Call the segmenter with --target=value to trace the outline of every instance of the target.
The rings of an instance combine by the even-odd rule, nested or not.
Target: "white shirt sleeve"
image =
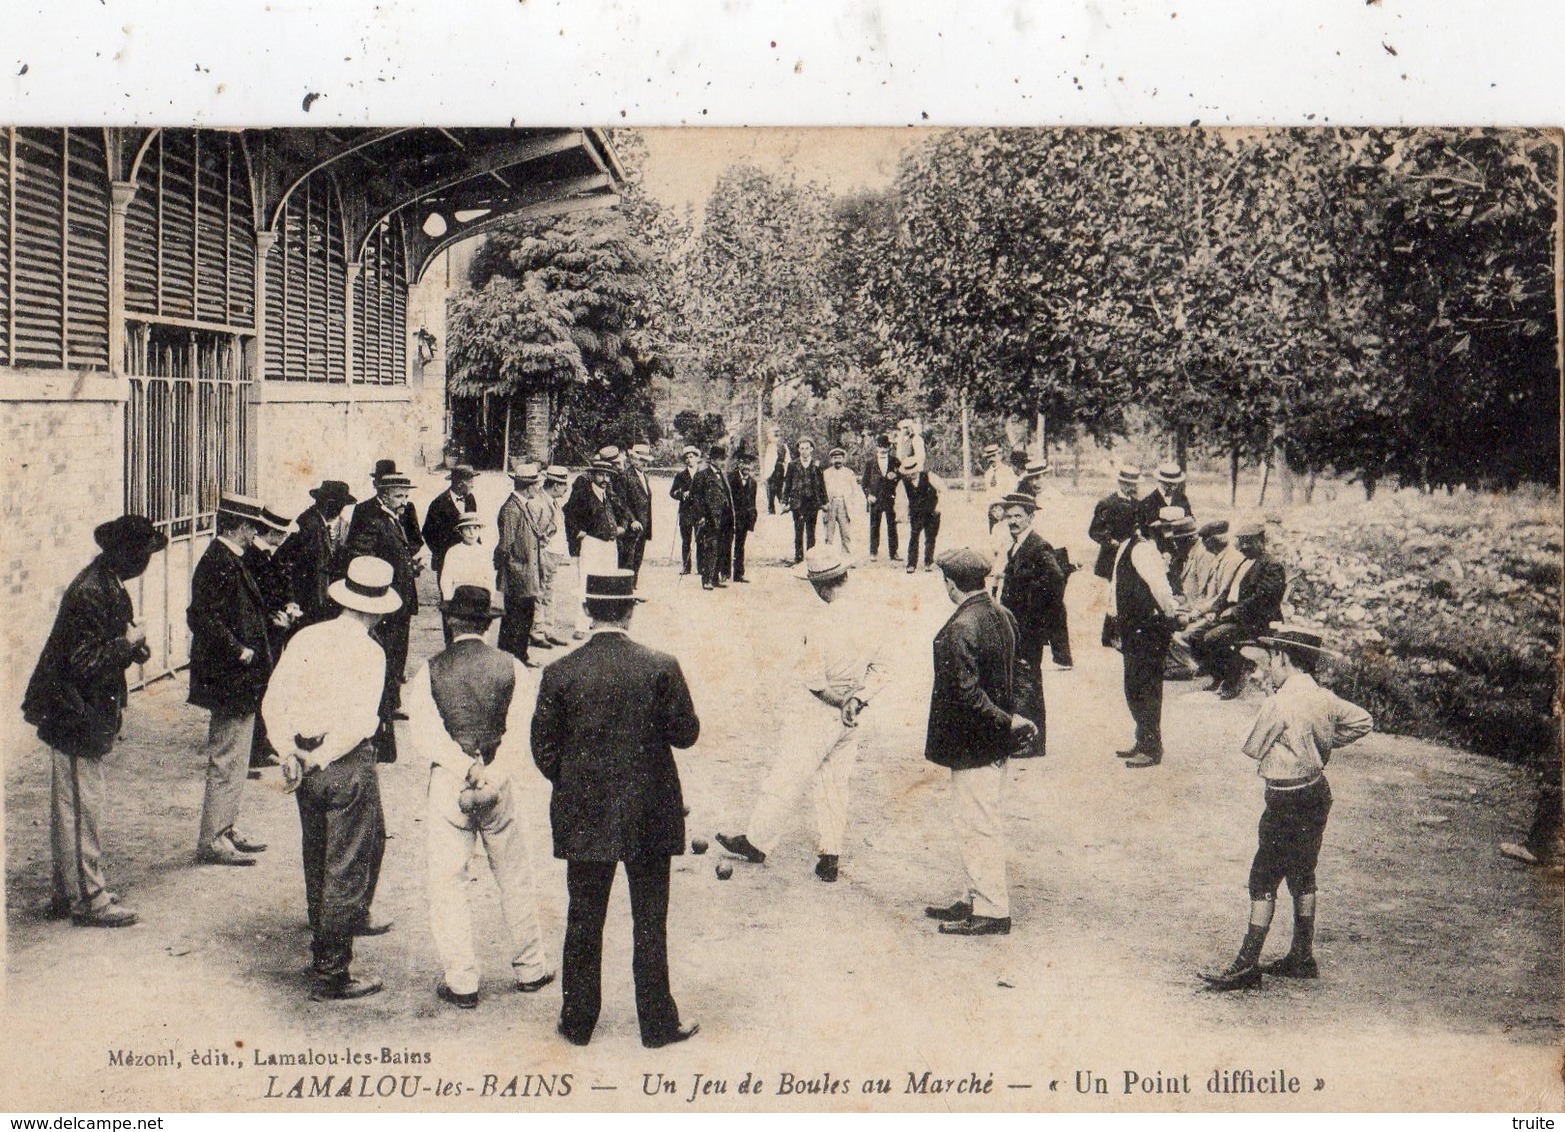
[[[385,653],[358,624],[337,619],[303,629],[288,646],[273,673],[261,707],[270,740],[281,754],[298,756],[305,763],[319,769],[337,760],[375,734],[379,724],[378,712],[385,671]],[[299,737],[321,740],[308,751],[294,741]]]
[[[1133,566],[1149,588],[1161,612],[1166,616],[1172,616],[1177,608],[1167,574],[1167,568],[1162,556],[1151,542],[1138,540],[1130,551]]]
[[[491,766],[491,776],[517,777],[520,769],[533,765],[530,741],[531,720],[535,709],[539,683],[538,674],[513,659],[515,681],[506,719],[506,730]]]

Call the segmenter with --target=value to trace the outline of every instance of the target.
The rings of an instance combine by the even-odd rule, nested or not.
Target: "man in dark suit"
[[[628,462],[619,476],[623,499],[632,520],[619,542],[619,568],[631,570],[639,585],[639,574],[646,547],[653,535],[652,505],[649,480],[645,470],[651,459],[651,449],[645,442],[631,445]]]
[[[698,469],[693,478],[691,494],[696,498],[697,518],[697,559],[704,590],[725,587],[732,568],[731,558],[735,526],[734,500],[723,465],[726,460],[726,448],[714,445],[708,452],[709,460]]]
[[[786,506],[792,512],[794,527],[794,565],[802,563],[805,550],[815,545],[817,516],[827,501],[823,470],[815,460],[813,441],[808,437],[797,440],[798,458],[787,469],[783,493]]]
[[[900,476],[908,498],[909,527],[907,549],[906,569],[909,574],[917,570],[918,546],[921,535],[923,540],[925,571],[931,571],[934,565],[934,550],[941,522],[940,507],[941,483],[925,468],[922,457],[912,457],[900,464]]]
[[[446,552],[462,541],[456,527],[461,515],[476,512],[477,502],[471,489],[476,474],[471,466],[458,464],[449,471],[450,487],[430,502],[422,527],[422,537],[430,552],[430,564],[439,579]]]
[[[876,437],[874,454],[866,461],[860,484],[866,501],[869,523],[869,548],[871,561],[878,560],[881,521],[885,524],[888,559],[895,560],[898,556],[898,534],[895,511],[896,490],[899,479],[896,464],[891,452],[889,440],[883,435]]]
[[[1017,624],[1015,710],[1037,725],[1039,734],[1034,754],[1046,754],[1046,719],[1041,680],[1041,658],[1045,644],[1050,640],[1067,579],[1054,549],[1030,526],[1037,505],[1034,496],[1019,492],[1002,497],[1002,518],[1014,539],[1007,555],[998,595],[1001,604],[1011,612]]]
[[[1287,586],[1286,569],[1280,561],[1267,553],[1265,527],[1259,520],[1240,525],[1235,532],[1235,545],[1246,560],[1240,565],[1229,590],[1210,613],[1196,620],[1186,632],[1186,640],[1201,670],[1213,677],[1209,690],[1216,690],[1225,700],[1239,697],[1250,664],[1239,652],[1241,646],[1253,640],[1283,616],[1281,608]]]
[[[782,440],[780,427],[774,423],[768,427],[768,441],[762,453],[761,470],[765,477],[768,513],[775,514],[775,506],[778,499],[783,498],[786,509],[785,489],[787,472],[793,461],[788,445]]]
[[[553,788],[550,810],[555,856],[567,862],[568,912],[562,967],[562,1007],[558,1030],[573,1045],[588,1044],[600,1012],[602,934],[612,881],[621,861],[627,874],[633,927],[633,972],[641,1040],[650,1049],[686,1040],[699,1029],[694,1022],[682,1025],[669,985],[666,924],[672,856],[684,853],[683,795],[672,748],[689,748],[698,738],[700,725],[678,660],[632,641],[627,633],[636,601],[633,577],[625,571],[587,577],[585,605],[593,626],[590,641],[544,670],[530,731],[534,762]]]
[[[302,608],[292,601],[289,577],[277,556],[292,523],[282,515],[263,505],[261,513],[261,527],[242,559],[244,567],[256,584],[262,599],[262,607],[267,621],[271,654],[275,660],[280,655],[302,616]],[[249,778],[259,778],[263,768],[278,765],[277,753],[268,739],[262,715],[258,711],[255,716],[254,733],[249,759]]]
[[[1144,535],[1151,537],[1155,527],[1160,520],[1160,511],[1166,507],[1180,507],[1188,517],[1194,518],[1185,489],[1186,475],[1177,463],[1165,463],[1158,468],[1156,474],[1156,486],[1137,503],[1137,525]]]
[[[528,656],[538,599],[542,588],[541,542],[528,504],[543,473],[538,463],[518,460],[512,466],[513,491],[502,505],[497,517],[497,536],[493,556],[497,582],[505,606],[497,643],[498,648],[514,657],[527,667],[534,668],[540,666]]]
[[[288,580],[289,597],[301,610],[298,628],[336,616],[337,606],[329,599],[327,591],[335,577],[339,548],[333,543],[333,531],[344,507],[357,502],[344,481],[326,480],[309,492],[315,502],[297,517],[295,530],[277,551],[274,563]]]
[[[1137,530],[1137,496],[1141,474],[1139,468],[1126,464],[1119,469],[1115,493],[1098,500],[1087,534],[1100,547],[1094,566],[1094,575],[1110,582],[1119,546]],[[1103,647],[1115,647],[1118,641],[1118,632],[1114,616],[1110,613],[1105,615],[1101,639]]]
[[[989,557],[967,548],[944,551],[937,560],[949,599],[958,607],[933,640],[934,677],[926,736],[925,759],[951,771],[954,825],[965,877],[964,894],[951,905],[927,907],[926,915],[940,922],[940,933],[967,936],[1008,934],[1011,926],[1006,869],[1006,845],[999,814],[1009,758],[1033,742],[1038,730],[1032,721],[1015,712],[1014,670],[1017,629],[1013,616],[990,598],[985,586],[991,563]]]
[[[734,508],[733,544],[731,557],[732,580],[737,583],[748,583],[745,573],[745,550],[748,534],[754,530],[758,518],[757,485],[754,457],[742,448],[737,457],[735,470],[729,474],[729,486]]]
[[[681,456],[684,466],[673,478],[669,494],[671,498],[677,501],[682,565],[681,574],[686,576],[692,572],[692,545],[695,535],[698,516],[697,502],[691,493],[694,476],[700,465],[700,451],[695,446],[687,445],[682,451]]]
[[[409,500],[405,500],[400,509],[400,518],[409,544],[415,556],[425,546],[415,505]],[[407,478],[398,470],[394,460],[382,459],[376,462],[372,475],[372,481],[378,492],[380,480],[387,476]],[[346,570],[346,555],[341,569]]]
[[[1121,638],[1124,696],[1135,726],[1135,738],[1131,747],[1116,752],[1128,768],[1141,769],[1160,765],[1163,755],[1161,728],[1164,672],[1170,640],[1175,626],[1176,602],[1168,581],[1166,565],[1154,541],[1137,530],[1120,546],[1111,583]]]
[[[70,917],[75,925],[112,928],[134,925],[139,917],[109,891],[101,864],[100,819],[107,795],[103,762],[118,736],[127,700],[126,667],[150,660],[144,629],[133,620],[133,605],[123,583],[144,573],[152,555],[166,547],[168,539],[143,515],[127,515],[96,527],[93,535],[102,552],[66,587],[55,621],[27,687],[22,707],[24,717],[51,751],[50,837],[52,854],[52,898],[46,913],[52,918]]]
[[[216,535],[194,571],[186,621],[192,633],[188,702],[210,712],[204,793],[196,857],[199,863],[241,866],[254,865],[253,855],[267,846],[236,832],[255,728],[255,716],[275,662],[263,595],[242,560],[263,526],[263,504],[247,496],[224,494],[219,503]]]
[[[376,481],[377,497],[354,508],[346,543],[346,558],[373,557],[389,563],[394,570],[393,589],[402,601],[400,608],[379,620],[373,634],[385,649],[387,658],[381,712],[383,722],[407,718],[401,710],[401,690],[408,649],[411,618],[418,610],[416,579],[423,567],[415,558],[422,544],[410,542],[405,516],[410,513],[411,479],[397,471],[384,471]],[[386,758],[383,750],[378,757]]]
[[[600,574],[617,569],[617,541],[625,532],[612,491],[612,481],[615,471],[614,465],[600,456],[573,483],[571,493],[562,509],[569,553],[578,561],[577,589],[584,595],[586,576]],[[577,635],[584,635],[588,627],[587,615],[578,609]]]

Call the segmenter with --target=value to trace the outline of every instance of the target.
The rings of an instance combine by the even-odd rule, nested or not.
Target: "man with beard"
[[[1017,629],[1016,658],[1015,711],[1033,722],[1038,727],[1035,755],[1046,754],[1046,722],[1041,680],[1041,659],[1044,646],[1050,637],[1057,605],[1062,599],[1066,578],[1054,549],[1032,529],[1032,516],[1037,506],[1031,496],[1018,492],[1003,498],[1003,521],[1014,539],[1006,557],[998,595],[999,602],[1015,617]]]

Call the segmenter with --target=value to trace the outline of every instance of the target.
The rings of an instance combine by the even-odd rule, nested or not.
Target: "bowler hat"
[[[387,487],[412,487],[412,482],[409,477],[398,471],[395,461],[390,459],[381,459],[376,461],[372,475],[372,479],[378,488]]]
[[[402,607],[402,598],[391,589],[394,573],[392,565],[381,559],[368,556],[357,556],[349,562],[345,577],[331,584],[327,593],[334,601],[348,609],[374,614],[389,614]]]
[[[590,601],[639,602],[646,600],[634,594],[635,575],[629,570],[615,570],[599,574],[591,574],[587,576],[584,594],[584,599]]]
[[[463,480],[470,481],[476,478],[476,472],[470,465],[462,464],[457,464],[450,468],[448,474],[448,478],[453,481]]]
[[[1000,501],[1002,506],[1007,509],[1013,506],[1024,508],[1030,515],[1038,509],[1036,497],[1025,492],[1018,491],[1006,494]]]
[[[964,547],[946,550],[937,556],[935,563],[944,575],[964,592],[971,592],[982,588],[992,566],[992,560],[972,549]]]
[[[805,556],[806,579],[813,583],[825,582],[845,576],[848,570],[848,566],[839,549],[834,546],[825,544],[808,549]]]
[[[1235,539],[1265,538],[1265,527],[1264,522],[1257,520],[1250,520],[1238,525],[1234,532]]]
[[[121,552],[138,551],[149,545],[152,553],[163,549],[168,545],[168,537],[157,530],[154,524],[146,517],[136,514],[127,514],[97,526],[94,530],[94,540],[101,549],[112,554]]]
[[[458,585],[454,590],[452,598],[442,605],[442,611],[450,617],[468,620],[492,620],[503,615],[503,611],[492,607],[489,592],[485,587],[473,585]]]
[[[346,482],[334,480],[323,480],[318,488],[309,489],[310,496],[318,502],[329,505],[340,504],[344,506],[356,503],[357,499],[350,492]]]
[[[721,445],[712,445],[707,452],[710,459],[719,460],[726,458],[727,452],[726,448]]]

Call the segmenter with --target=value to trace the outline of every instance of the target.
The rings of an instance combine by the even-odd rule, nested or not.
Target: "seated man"
[[[1267,554],[1264,524],[1254,521],[1242,525],[1235,531],[1235,542],[1245,561],[1239,566],[1231,586],[1215,609],[1192,623],[1185,636],[1201,670],[1213,676],[1208,691],[1218,691],[1223,699],[1238,698],[1249,664],[1239,653],[1240,646],[1253,640],[1271,624],[1281,619],[1281,606],[1286,587],[1286,570],[1279,560]]]

